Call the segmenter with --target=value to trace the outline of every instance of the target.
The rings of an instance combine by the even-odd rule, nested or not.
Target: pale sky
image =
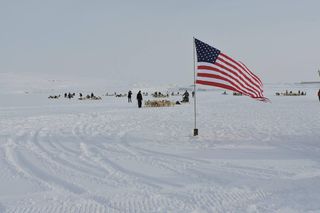
[[[312,80],[319,80],[316,72],[320,65],[320,0],[250,0],[231,0],[227,1],[205,0],[161,0],[157,1],[147,0],[124,1],[92,0],[0,0],[0,73],[52,75],[62,79],[66,76],[106,79],[131,83],[147,82],[157,84],[191,84],[193,80],[193,36],[219,49],[230,56],[243,62],[266,83],[281,82],[296,82]]]

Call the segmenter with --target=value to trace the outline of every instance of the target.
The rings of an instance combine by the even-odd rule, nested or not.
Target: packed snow
[[[18,88],[20,92],[11,92],[8,85],[3,86],[0,96],[0,212],[10,213],[17,212],[31,213],[42,212],[73,212],[77,213],[88,212],[320,212],[320,104],[316,95],[319,85],[283,84],[271,84],[265,86],[265,93],[272,103],[262,103],[243,96],[222,95],[222,90],[205,90],[197,92],[197,126],[200,134],[195,137],[191,135],[194,127],[193,98],[189,103],[168,107],[138,109],[134,98],[132,103],[127,103],[127,98],[117,98],[99,93],[103,100],[51,99],[46,98],[52,93],[63,94],[64,86],[57,90],[40,90],[24,91],[22,87]],[[282,92],[286,90],[307,91],[307,96],[292,97],[275,96],[275,92]],[[181,100],[181,96],[172,96],[171,101]],[[144,100],[152,99],[149,94]]]

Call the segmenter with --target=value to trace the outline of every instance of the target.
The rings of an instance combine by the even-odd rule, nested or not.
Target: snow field
[[[273,103],[267,104],[254,101],[246,97],[222,96],[219,91],[198,92],[198,119],[199,137],[192,137],[193,121],[193,103],[165,108],[137,108],[136,103],[128,104],[125,98],[104,97],[100,102],[81,102],[74,100],[44,100],[45,96],[29,94],[30,99],[28,103],[6,103],[0,106],[0,212],[160,212],[313,212],[320,211],[320,160],[319,155],[320,119],[319,103],[315,96],[310,95],[316,90],[309,88],[307,97],[275,97],[270,90],[269,95]]]

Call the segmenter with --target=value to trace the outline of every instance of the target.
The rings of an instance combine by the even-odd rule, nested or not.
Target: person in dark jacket
[[[183,102],[189,102],[189,94],[187,90],[186,90],[184,94],[183,95]]]
[[[142,104],[143,97],[142,96],[141,91],[139,91],[137,95],[138,107],[141,108]]]
[[[131,103],[132,101],[131,99],[132,95],[131,89],[128,93],[128,103]]]
[[[319,88],[318,94],[319,102],[320,100],[320,90]],[[305,92],[305,94],[306,94],[306,93]]]

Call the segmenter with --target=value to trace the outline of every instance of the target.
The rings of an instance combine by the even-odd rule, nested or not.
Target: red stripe
[[[239,63],[244,66],[247,71],[250,72],[253,77],[255,77],[261,87],[263,86],[263,84],[259,77],[257,76],[252,72],[251,71],[244,63],[240,62]]]
[[[260,87],[259,86],[260,91],[259,92],[260,96],[263,96],[262,92],[263,94],[263,88],[262,90],[263,85],[260,79],[246,67],[246,65],[240,62],[238,62],[246,68],[242,68],[244,69],[251,73],[252,75],[256,77],[256,79],[258,79],[257,83],[258,83]]]
[[[253,93],[255,97],[256,96],[259,96],[257,92],[256,91],[251,89],[247,87],[241,82],[240,81],[229,74],[221,70],[214,67],[208,66],[198,66],[198,69],[210,70],[218,72],[226,76],[227,76],[232,79],[236,82],[241,85],[241,87],[245,88],[246,90],[251,91],[246,93]],[[243,81],[241,77],[236,73],[228,68],[216,62],[215,64],[223,69],[228,71],[238,77]]]
[[[219,83],[206,81],[200,80],[196,80],[196,83],[199,84],[205,85],[218,87],[229,90],[239,92],[238,90],[228,85],[223,84]]]
[[[247,72],[243,67],[240,69],[238,68],[234,65],[219,57],[217,58],[233,68],[234,69],[241,73],[242,76],[250,82],[248,83],[246,82],[247,85],[255,91],[258,96],[261,96],[262,95],[261,90],[262,90],[259,82],[255,81],[255,79],[252,79],[243,73],[247,73]],[[249,84],[251,83],[252,85]]]
[[[220,53],[220,55],[226,58],[236,64],[242,68],[243,68],[242,65],[230,57],[222,53]],[[252,72],[248,72],[245,70],[248,74],[254,78],[255,78],[256,81],[261,82],[259,78],[256,77],[258,76],[255,76]]]
[[[257,97],[257,95],[253,95],[245,91],[237,85],[234,83],[229,79],[218,75],[205,73],[197,73],[197,76],[200,77],[205,77],[210,78],[217,79],[225,81],[229,83],[235,88],[243,94],[251,97]]]
[[[231,69],[217,62],[214,64],[225,70],[232,73],[240,79],[240,80],[237,80],[242,86],[243,87],[256,95],[258,95],[258,93],[257,88],[252,87],[249,83],[244,80],[243,75],[241,75],[242,73],[239,74]],[[244,83],[241,83],[242,81]],[[241,72],[240,70],[239,72]],[[241,82],[239,81],[241,80]]]
[[[206,81],[200,80],[196,80],[196,84],[200,84],[204,85],[217,87],[233,91],[240,93],[242,92],[239,91],[235,88],[231,86],[215,82]],[[264,97],[255,97],[249,96],[257,100],[264,102],[270,102],[270,100]]]
[[[255,86],[255,87],[260,88],[260,87],[257,83],[252,81],[253,80],[242,73],[244,72],[248,72],[244,70],[241,70],[234,65],[225,60],[220,57],[218,57],[218,61],[219,60],[223,62],[234,69],[241,73],[244,78],[248,80],[249,82]],[[249,85],[252,89],[257,90],[255,89],[250,85],[248,83],[248,87]],[[220,65],[224,67],[230,71],[230,69],[222,65]],[[244,81],[243,77],[242,79],[240,80]],[[217,63],[216,61],[215,65]]]
[[[252,79],[252,75],[251,77],[246,70],[242,68],[241,69],[236,66],[235,65],[220,57],[218,57],[218,61],[219,60],[231,67],[237,71],[248,81],[253,85],[258,88],[260,88],[259,83],[254,80],[256,79]],[[249,75],[245,75],[246,72]]]

